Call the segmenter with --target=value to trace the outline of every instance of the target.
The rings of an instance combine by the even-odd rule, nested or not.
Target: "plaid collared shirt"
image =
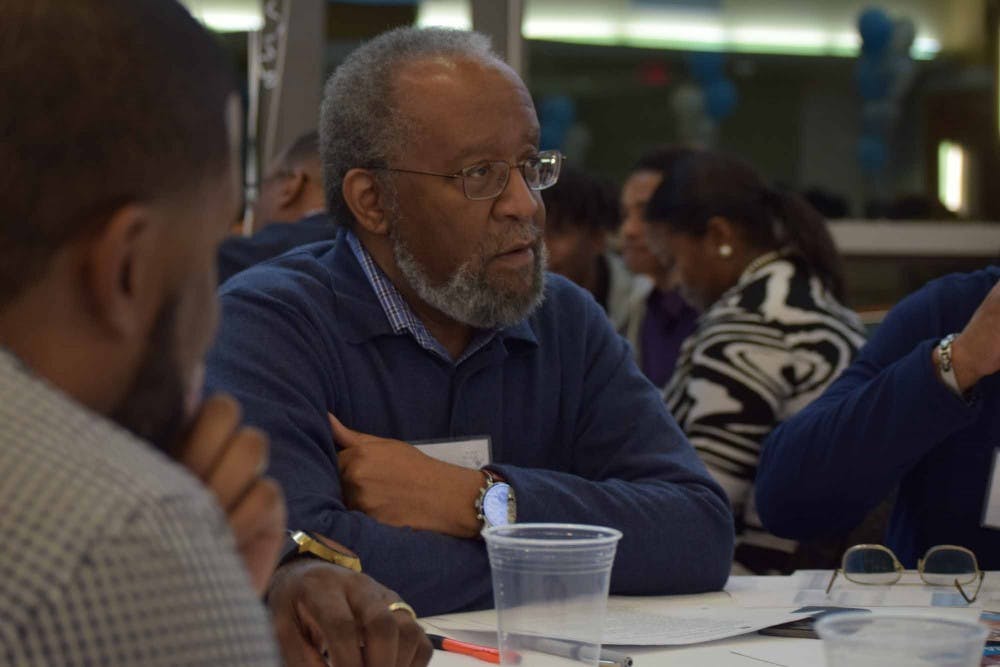
[[[6,350],[0,354],[0,665],[36,666],[97,665],[171,666],[176,665],[277,665],[278,659],[267,614],[252,589],[221,511],[203,487],[180,466],[103,418],[84,408],[35,375]]]
[[[454,361],[448,351],[431,333],[405,301],[400,293],[376,263],[354,234],[347,230],[345,237],[352,251],[359,262],[387,318],[395,333],[408,332],[420,346],[450,363],[460,363],[485,346],[496,335],[496,330],[478,330],[458,361]]]

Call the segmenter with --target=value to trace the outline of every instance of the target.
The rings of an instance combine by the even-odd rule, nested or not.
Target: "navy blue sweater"
[[[232,393],[244,404],[246,418],[272,437],[270,472],[286,490],[290,527],[327,534],[358,552],[366,572],[401,595],[423,615],[487,606],[492,603],[490,573],[483,541],[384,525],[344,505],[327,411],[334,413],[346,426],[366,433],[410,441],[488,434],[492,439],[494,465],[517,491],[518,521],[590,523],[615,527],[624,532],[612,575],[613,592],[641,594],[688,593],[719,589],[726,580],[732,556],[733,526],[727,499],[710,477],[663,404],[660,394],[635,367],[628,344],[613,331],[603,311],[584,291],[556,275],[547,275],[545,304],[528,320],[501,331],[481,349],[456,366],[421,348],[409,334],[395,334],[350,247],[338,237],[338,241],[314,244],[252,268],[229,281],[221,290],[222,328],[208,365],[209,386]]]
[[[301,219],[293,223],[271,223],[250,237],[236,236],[228,238],[221,243],[217,254],[218,281],[220,285],[233,275],[260,262],[276,257],[291,249],[304,245],[333,238],[336,233],[336,228],[328,213],[318,213]]]
[[[851,529],[898,484],[899,490],[886,541],[907,567],[913,567],[928,547],[939,544],[958,544],[974,550],[983,568],[1000,569],[1000,531],[980,527],[994,452],[1000,445],[1000,374],[984,378],[975,389],[978,398],[970,405],[949,390],[936,376],[931,349],[944,335],[961,331],[1000,276],[997,266],[973,273],[948,276],[931,283],[893,308],[854,362],[818,400],[776,429],[764,445],[756,482],[756,506],[765,526],[777,535],[806,540],[828,532]]]

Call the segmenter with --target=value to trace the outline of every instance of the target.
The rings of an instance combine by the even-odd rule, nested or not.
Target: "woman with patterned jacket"
[[[839,256],[822,217],[797,195],[772,190],[744,161],[714,152],[682,149],[650,201],[646,210],[650,248],[676,263],[686,299],[704,310],[693,334],[682,345],[678,366],[664,393],[668,406],[716,480],[727,490],[737,519],[737,543],[734,572],[764,573],[787,570],[796,543],[766,533],[752,505],[754,480],[762,442],[775,426],[814,400],[849,364],[864,340],[856,314],[843,306],[844,284]]]

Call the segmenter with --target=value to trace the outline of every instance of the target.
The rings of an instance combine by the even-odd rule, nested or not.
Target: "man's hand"
[[[433,531],[458,537],[469,538],[476,536],[481,528],[473,505],[485,480],[481,472],[442,462],[426,455],[408,443],[364,434],[345,427],[333,415],[329,415],[334,439],[339,448],[338,461],[346,504],[383,523]]]
[[[429,663],[433,650],[420,625],[405,611],[389,611],[389,604],[399,600],[397,595],[365,575],[317,559],[299,558],[283,566],[275,574],[267,597],[285,664],[296,667],[323,667],[328,664],[323,655],[328,655],[333,667],[360,667],[364,665],[375,667],[421,667]]]
[[[286,510],[280,487],[273,481],[262,477],[267,464],[268,439],[259,430],[241,426],[241,411],[237,402],[229,396],[214,396],[203,403],[180,451],[180,461],[210,489],[225,512],[239,551],[250,574],[254,588],[261,595],[266,589],[285,539]]]
[[[966,326],[952,344],[952,362],[959,387],[964,394],[981,379],[1000,371],[1000,282],[987,295]]]

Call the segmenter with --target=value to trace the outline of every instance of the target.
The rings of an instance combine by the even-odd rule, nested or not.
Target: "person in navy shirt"
[[[1000,439],[1000,285],[1000,268],[992,266],[980,271],[944,277],[932,282],[894,307],[849,368],[819,399],[777,428],[765,443],[756,478],[756,507],[765,526],[777,535],[804,540],[852,527],[899,485],[886,542],[906,567],[913,567],[931,545],[950,544],[971,548],[984,569],[1000,569],[1000,525],[986,513],[991,497],[996,504],[1000,489],[990,486]]]
[[[628,343],[615,333],[599,305],[582,288],[544,270],[544,209],[539,191],[557,180],[561,155],[539,149],[539,125],[529,91],[481,35],[464,31],[402,28],[364,44],[337,69],[327,84],[321,116],[321,147],[329,210],[340,226],[337,239],[294,251],[238,274],[221,289],[221,335],[208,363],[208,384],[235,393],[246,406],[246,417],[272,436],[271,472],[287,493],[290,527],[326,535],[359,554],[364,572],[397,592],[423,615],[489,606],[492,602],[490,570],[481,532],[485,522],[558,522],[606,525],[622,530],[610,590],[624,594],[692,593],[722,588],[730,569],[734,527],[727,501],[665,408],[659,393],[634,364]],[[489,438],[492,456],[482,469],[439,461],[411,444],[457,438]],[[515,501],[499,514],[478,509],[500,489]]]
[[[331,239],[335,234],[334,224],[326,212],[318,145],[318,132],[312,131],[300,136],[280,153],[261,182],[260,191],[251,211],[255,231],[252,236],[233,235],[223,241],[218,249],[218,281],[220,285],[233,275],[255,264],[277,256],[291,249],[314,242]]]

